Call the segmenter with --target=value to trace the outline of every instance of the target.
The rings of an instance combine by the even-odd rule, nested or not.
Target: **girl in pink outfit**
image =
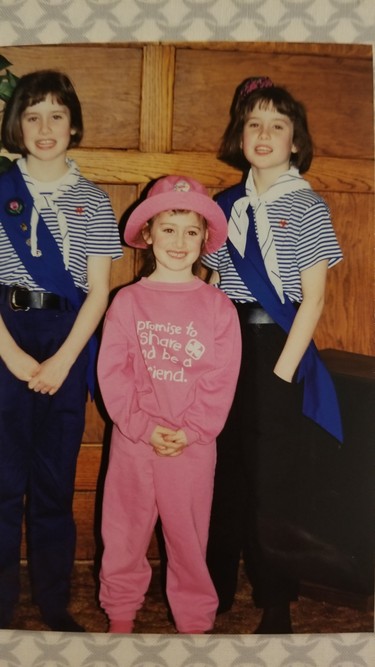
[[[104,401],[113,423],[109,465],[105,484],[102,528],[104,551],[100,576],[100,601],[109,618],[109,632],[131,633],[137,610],[141,607],[150,582],[151,570],[146,554],[157,518],[161,519],[168,558],[166,590],[177,630],[182,633],[205,633],[213,628],[218,601],[206,564],[206,551],[216,457],[216,438],[223,426],[233,399],[239,370],[241,347],[239,325],[236,310],[226,295],[196,277],[195,270],[200,254],[212,252],[222,246],[228,234],[225,216],[200,183],[186,177],[169,176],[160,179],[150,190],[147,197],[132,213],[126,226],[125,241],[134,248],[148,248],[148,276],[120,290],[107,313],[98,363],[98,377]]]

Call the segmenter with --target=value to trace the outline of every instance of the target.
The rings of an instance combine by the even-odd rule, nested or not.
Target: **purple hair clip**
[[[270,78],[266,77],[251,77],[246,79],[242,86],[240,90],[240,97],[244,98],[251,94],[254,91],[258,89],[273,87],[274,85]]]

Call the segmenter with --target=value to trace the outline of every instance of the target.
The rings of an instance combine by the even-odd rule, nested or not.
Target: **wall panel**
[[[309,54],[266,52],[252,51],[250,45],[247,50],[220,51],[203,49],[177,49],[176,56],[173,143],[174,150],[215,151],[229,116],[229,110],[235,87],[248,76],[268,75],[277,85],[286,86],[295,97],[305,104],[308,110],[309,121],[315,144],[316,156],[338,156],[373,160],[373,145],[368,141],[373,121],[371,90],[372,68],[371,59],[351,57],[344,58],[319,53]]]
[[[82,146],[88,147],[139,148],[139,127],[141,96],[143,50],[141,46],[66,45],[64,46],[30,46],[1,48],[0,52],[13,64],[12,71],[19,76],[31,71],[41,69],[57,69],[68,74],[77,90],[82,106],[85,130]]]

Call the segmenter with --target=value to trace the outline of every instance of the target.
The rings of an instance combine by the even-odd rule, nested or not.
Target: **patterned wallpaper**
[[[374,0],[0,0],[0,44],[7,45],[46,43],[51,44],[77,42],[172,41],[282,41],[356,43],[368,44],[374,42],[375,4]]]
[[[375,44],[375,0],[0,0],[0,46],[38,44],[168,41],[240,41],[321,42]],[[252,667],[369,667],[375,664],[375,649],[374,634],[299,635],[272,637],[258,635],[202,636],[137,635],[123,636],[100,634],[77,635],[48,632],[39,633],[15,631],[0,631],[0,665],[10,667]]]

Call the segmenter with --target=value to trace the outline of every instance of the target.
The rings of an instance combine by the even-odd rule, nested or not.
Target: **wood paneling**
[[[332,348],[369,355],[374,354],[373,338],[374,328],[374,297],[372,280],[374,264],[373,239],[374,231],[374,202],[372,194],[327,193],[326,198],[331,208],[336,231],[344,254],[344,260],[328,272],[328,281],[326,293],[326,306],[315,337],[318,348]]]
[[[173,148],[177,150],[216,151],[225,125],[229,118],[229,110],[235,88],[245,77],[267,75],[277,84],[285,87],[307,107],[310,127],[314,138],[316,155],[373,159],[373,144],[368,143],[368,131],[371,127],[373,116],[371,91],[372,67],[371,59],[346,58],[313,54],[287,54],[274,51],[262,53],[256,52],[249,46],[247,51],[213,51],[205,49],[178,49],[176,53],[176,68],[174,98]],[[358,124],[358,113],[362,120]]]
[[[13,63],[12,70],[17,75],[39,68],[59,68],[73,79],[83,106],[85,134],[81,147],[71,152],[85,176],[98,183],[109,193],[122,230],[124,217],[149,181],[167,173],[186,174],[201,180],[212,194],[237,182],[241,174],[217,160],[216,151],[229,117],[229,109],[236,86],[248,75],[268,75],[278,84],[285,85],[306,106],[315,146],[315,158],[307,177],[314,188],[326,198],[332,210],[333,222],[344,253],[344,261],[329,271],[325,310],[316,335],[317,347],[350,351],[366,355],[374,354],[373,325],[373,232],[374,214],[373,67],[371,46],[360,45],[211,42],[207,43],[29,46],[0,48],[0,52]],[[94,523],[96,490],[99,482],[97,502],[100,507],[103,471],[102,442],[108,448],[108,420],[98,397],[98,401],[87,404],[85,431],[77,468],[75,505],[78,533],[77,559],[92,559],[95,553]],[[125,247],[123,258],[113,263],[111,283],[112,290],[133,280],[139,261],[139,253]],[[157,551],[154,539],[149,553],[155,555]]]
[[[169,151],[171,147],[171,135],[173,104],[174,60],[175,49],[171,46],[166,46],[162,49],[157,45],[149,45],[144,54],[143,82],[142,91],[142,108],[140,142],[140,150],[148,152],[154,151],[163,152]]]
[[[45,69],[57,69],[67,73],[73,82],[82,105],[85,132],[82,145],[87,147],[138,148],[139,142],[139,123],[140,113],[143,51],[141,46],[66,45],[62,46],[33,46],[1,48],[1,52],[13,65],[12,71],[19,76],[32,70]]]
[[[219,161],[214,153],[204,152],[197,153],[180,151],[167,153],[144,153],[136,151],[90,150],[77,148],[71,151],[71,156],[75,158],[88,178],[100,184],[123,183],[136,183],[144,185],[161,174],[174,173],[183,173],[199,179],[208,187],[224,188],[237,183],[240,177],[239,172]],[[321,192],[338,191],[373,192],[373,162],[369,160],[347,159],[336,157],[325,158],[315,157],[307,176],[313,187]]]

